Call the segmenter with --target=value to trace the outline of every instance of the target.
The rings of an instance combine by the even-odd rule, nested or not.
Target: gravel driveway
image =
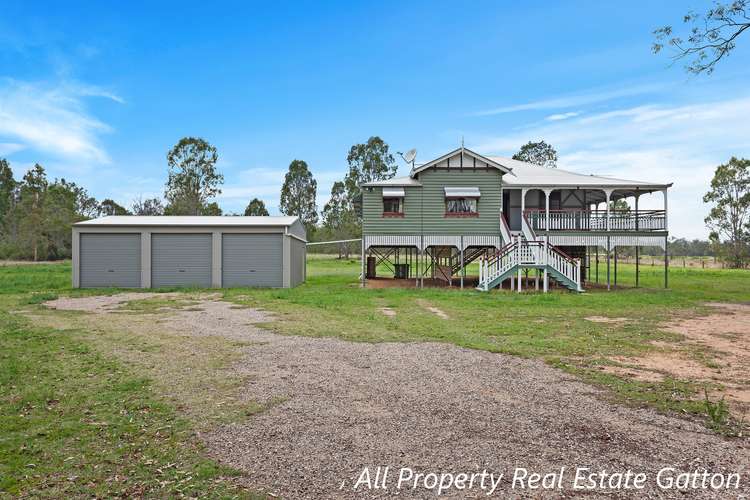
[[[240,424],[227,425],[201,435],[212,457],[245,471],[250,486],[288,498],[360,498],[377,496],[436,497],[436,491],[421,483],[413,490],[410,483],[396,489],[400,467],[408,467],[416,473],[503,473],[493,496],[559,496],[581,492],[570,491],[576,467],[589,467],[594,471],[647,473],[645,490],[609,490],[609,496],[697,498],[701,497],[738,498],[738,494],[750,495],[750,446],[747,440],[727,440],[690,421],[610,403],[603,392],[541,362],[435,343],[355,343],[332,339],[275,335],[255,325],[269,318],[261,311],[239,307],[214,299],[203,299],[197,307],[184,308],[162,317],[159,323],[185,335],[218,336],[249,341],[237,370],[248,377],[242,395],[249,401],[268,403],[269,408]],[[741,473],[740,490],[662,490],[656,484],[656,473],[666,466],[685,472],[707,469],[719,473]],[[566,492],[512,489],[512,476],[518,466],[543,475],[566,468],[561,483]],[[53,300],[48,305],[62,309],[81,309],[100,314],[111,314],[117,300],[87,298]],[[377,466],[390,466],[386,490],[352,489],[366,466],[375,475]],[[484,497],[488,492],[475,485],[471,491],[448,489],[443,496]]]
[[[485,469],[506,474],[494,495],[525,493],[510,486],[516,466],[544,474],[567,467],[563,487],[571,485],[575,466],[590,466],[594,470],[647,472],[649,478],[645,491],[627,493],[638,497],[647,492],[660,497],[694,497],[712,491],[664,491],[655,486],[655,474],[665,466],[688,472],[705,467],[714,472],[743,472],[741,487],[748,494],[750,450],[746,441],[722,439],[701,426],[680,419],[662,416],[651,410],[629,408],[607,402],[602,392],[540,362],[433,343],[354,343],[331,339],[290,337],[258,332],[253,334],[260,343],[252,346],[244,363],[238,368],[252,375],[243,395],[250,399],[277,404],[243,424],[230,425],[204,437],[214,457],[248,472],[253,484],[289,498],[393,496],[399,468],[407,467],[420,472],[480,472]],[[351,490],[365,467],[370,467],[374,477],[376,466],[390,466],[389,491]],[[434,490],[402,488],[401,496],[436,496]],[[737,490],[720,493],[736,499]],[[466,496],[466,492],[451,491],[447,495]],[[475,488],[473,496],[483,496],[483,491]],[[549,491],[550,496],[559,496],[560,491]]]

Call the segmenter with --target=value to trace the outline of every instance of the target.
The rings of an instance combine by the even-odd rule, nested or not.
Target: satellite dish
[[[408,163],[413,163],[416,157],[417,152],[416,149],[410,149],[410,150],[406,152],[403,158]]]

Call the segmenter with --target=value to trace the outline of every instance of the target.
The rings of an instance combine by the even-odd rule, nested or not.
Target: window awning
[[[385,198],[400,198],[405,197],[405,191],[403,187],[384,187],[382,190],[382,196]]]
[[[480,191],[478,187],[445,187],[445,197],[450,198],[480,198]]]

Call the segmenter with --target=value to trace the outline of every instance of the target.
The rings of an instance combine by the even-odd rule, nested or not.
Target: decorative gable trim
[[[447,163],[448,168],[464,169],[465,168],[494,168],[504,173],[511,173],[511,169],[489,158],[483,156],[466,148],[458,148],[440,157],[429,162],[414,168],[411,172],[410,177],[415,178],[418,173],[438,165],[443,162]],[[452,164],[450,159],[460,154],[460,159],[458,164]]]

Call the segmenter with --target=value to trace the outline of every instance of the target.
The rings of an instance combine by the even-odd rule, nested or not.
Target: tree
[[[202,207],[200,211],[200,215],[209,216],[222,216],[222,210],[216,202],[212,202]]]
[[[46,251],[46,242],[43,236],[42,228],[45,221],[44,214],[44,198],[47,189],[48,183],[44,169],[41,165],[37,164],[24,175],[19,190],[19,242],[25,245],[30,250],[30,254],[34,261],[38,261],[39,255]]]
[[[250,202],[245,209],[244,214],[246,216],[268,216],[269,214],[263,201],[257,198],[253,198]]]
[[[104,200],[100,203],[100,214],[106,216],[127,215],[131,215],[131,212],[124,207],[118,204],[113,200],[108,198]]]
[[[683,18],[683,22],[691,26],[687,40],[675,35],[672,26],[664,26],[654,31],[655,41],[651,48],[655,54],[661,52],[665,44],[674,48],[676,52],[672,56],[673,61],[684,59],[690,60],[685,67],[686,71],[695,74],[705,73],[710,75],[714,70],[718,62],[730,54],[736,48],[736,41],[739,36],[750,28],[747,0],[735,0],[728,4],[717,3],[703,15],[690,11]]]
[[[318,219],[316,204],[317,184],[305,161],[295,159],[291,162],[282,187],[279,207],[282,214],[297,216],[305,226],[307,231],[311,234]]]
[[[728,263],[733,267],[742,267],[747,263],[748,251],[748,245],[750,241],[750,160],[732,157],[729,162],[718,166],[711,182],[711,190],[703,196],[703,202],[714,204],[704,221],[710,230],[726,242],[726,250]]]
[[[143,200],[140,197],[132,202],[131,209],[134,215],[143,216],[159,216],[164,215],[164,208],[160,199],[154,198]]]
[[[180,140],[167,154],[167,160],[169,167],[168,179],[165,190],[165,197],[168,203],[166,211],[169,215],[200,215],[206,208],[209,199],[221,193],[220,186],[224,180],[223,175],[216,170],[216,164],[218,157],[216,148],[201,138],[186,137]]]
[[[17,227],[15,213],[15,206],[17,199],[17,189],[18,183],[15,181],[12,170],[8,162],[4,159],[0,159],[0,257],[6,258],[14,254],[17,249]]]
[[[364,144],[355,144],[350,148],[347,158],[349,170],[344,180],[348,202],[353,203],[360,195],[359,185],[366,182],[389,179],[395,176],[398,166],[389,151],[389,146],[379,136],[373,136]]]
[[[12,170],[6,159],[0,159],[0,229],[2,229],[6,215],[10,212],[15,194],[16,186],[16,182],[14,179]]]
[[[630,212],[630,207],[627,201],[623,198],[615,200],[610,201],[610,211],[619,212]]]
[[[357,218],[347,198],[346,188],[344,182],[339,181],[334,183],[332,187],[330,200],[324,207],[322,214],[323,222],[323,227],[329,237],[334,240],[339,240],[352,239],[356,237],[358,232]],[[343,254],[348,259],[351,246],[347,243],[338,244],[339,254],[340,259]]]
[[[538,142],[529,142],[521,147],[519,151],[513,155],[512,159],[522,161],[549,168],[555,168],[558,159],[556,150],[553,147],[542,140]]]

